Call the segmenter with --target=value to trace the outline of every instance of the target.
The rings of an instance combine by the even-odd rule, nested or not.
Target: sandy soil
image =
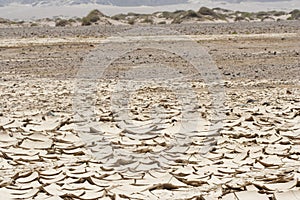
[[[179,75],[193,73],[190,64],[177,55],[152,49],[137,49],[122,56],[113,62],[105,73],[106,78],[95,83],[77,77],[88,53],[92,53],[100,44],[107,42],[117,49],[120,44],[107,37],[129,27],[86,28],[25,29],[2,29],[0,39],[0,97],[0,175],[0,196],[4,199],[10,198],[25,199],[216,199],[272,199],[277,200],[299,198],[300,132],[300,65],[299,24],[292,23],[266,23],[236,24],[194,25],[170,26],[175,30],[180,30],[180,35],[185,34],[199,45],[205,47],[215,64],[224,82],[221,86],[224,96],[220,101],[204,81],[195,79],[184,82],[169,82],[165,79],[161,82],[125,82],[121,85],[117,80],[130,70],[148,70],[160,66],[168,66],[180,70]],[[172,35],[151,38],[168,44],[185,42]],[[122,39],[121,45],[129,42],[149,40],[148,36],[141,36]],[[78,83],[92,85],[91,92],[80,93]],[[161,84],[172,84],[181,89],[177,93]],[[128,88],[130,83],[135,83],[136,91],[131,94]],[[125,119],[120,114],[121,108],[128,112],[130,117]],[[92,109],[94,113],[87,120],[84,113]],[[186,111],[193,117],[187,119],[182,116]],[[187,101],[181,102],[177,95],[183,95]],[[128,106],[122,99],[129,96]],[[222,115],[223,119],[217,122],[215,117]],[[78,102],[82,103],[80,109],[75,109]],[[221,102],[222,106],[218,107],[214,102]],[[215,122],[223,127],[212,126]],[[237,32],[229,35],[229,31]],[[47,38],[42,37],[46,32]]]

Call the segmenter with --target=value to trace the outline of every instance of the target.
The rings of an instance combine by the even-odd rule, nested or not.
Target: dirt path
[[[33,46],[50,45],[73,44],[93,44],[111,42],[131,42],[147,40],[148,41],[182,41],[191,39],[195,41],[210,41],[223,40],[246,39],[265,39],[290,38],[299,37],[299,34],[295,33],[273,33],[271,34],[240,34],[236,35],[231,34],[213,35],[173,35],[175,36],[170,35],[162,36],[164,35],[154,36],[127,36],[121,37],[123,36],[117,37],[83,37],[85,38],[77,37],[73,37],[57,38],[53,37],[47,38],[32,38],[10,39],[0,39],[0,48],[9,47],[20,47]]]

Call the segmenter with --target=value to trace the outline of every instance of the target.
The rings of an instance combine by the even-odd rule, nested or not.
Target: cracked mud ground
[[[51,38],[43,43],[23,43],[18,46],[18,38],[14,35],[1,36],[0,129],[0,193],[1,199],[193,199],[273,199],[279,200],[300,198],[299,186],[300,182],[300,65],[299,26],[287,25],[288,34],[277,31],[277,23],[252,23],[254,34],[261,34],[261,29],[275,30],[267,36],[239,34],[232,36],[213,37],[226,28],[226,24],[204,27],[214,33],[208,37],[199,35],[195,40],[201,45],[207,48],[224,79],[224,89],[226,94],[223,111],[225,115],[222,129],[212,130],[208,128],[211,122],[212,106],[209,92],[203,82],[191,81],[186,84],[196,92],[197,98],[193,99],[198,105],[191,110],[198,113],[201,123],[182,130],[194,133],[188,145],[171,146],[178,137],[178,130],[182,123],[181,119],[182,109],[174,93],[158,84],[143,85],[130,97],[130,119],[124,122],[120,121],[111,106],[111,98],[117,83],[115,75],[127,68],[150,64],[154,66],[162,63],[171,67],[186,69],[188,64],[174,55],[146,49],[140,49],[112,63],[112,70],[107,72],[109,79],[99,80],[97,87],[94,120],[87,126],[77,118],[80,113],[74,113],[73,102],[77,70],[85,55],[97,46],[97,42],[87,32],[85,40],[79,42],[51,42]],[[198,153],[204,145],[212,146],[209,153],[205,154]],[[52,33],[52,41],[55,41],[55,35],[61,35],[62,29],[57,29],[57,34]],[[24,41],[33,39],[25,36]],[[152,113],[156,107],[159,112]],[[181,32],[185,34],[185,26]],[[243,33],[243,27],[238,28]],[[158,120],[153,119],[154,114]]]

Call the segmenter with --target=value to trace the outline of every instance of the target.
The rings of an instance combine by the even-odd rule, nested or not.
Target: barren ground
[[[300,171],[300,87],[299,83],[300,71],[300,29],[299,22],[288,22],[185,25],[167,27],[190,38],[207,49],[224,81],[224,96],[222,108],[216,107],[212,102],[217,101],[205,83],[196,80],[188,81],[185,87],[195,90],[196,97],[183,90],[181,94],[197,106],[189,107],[189,103],[180,103],[175,93],[157,82],[141,83],[137,91],[131,94],[128,108],[130,119],[123,120],[112,107],[121,105],[112,102],[112,98],[125,94],[116,92],[117,80],[132,68],[137,70],[161,65],[181,70],[183,74],[193,73],[188,62],[173,54],[152,49],[137,49],[122,56],[111,65],[106,72],[107,77],[97,84],[94,92],[79,97],[88,110],[90,105],[95,105],[95,114],[86,122],[82,116],[82,110],[74,110],[74,96],[76,97],[78,73],[88,54],[98,48],[108,37],[131,27],[102,27],[1,29],[0,34],[0,181],[0,196],[23,199],[134,199],[275,199],[299,199]],[[219,129],[209,128],[214,121],[214,116],[222,112],[225,116],[222,122],[223,128]],[[186,124],[182,117],[185,105],[197,118]],[[163,41],[174,43],[174,36],[166,33]],[[210,152],[200,154],[204,146],[210,146]],[[146,40],[146,36],[141,35],[132,39]],[[180,140],[187,135],[193,136],[187,141]]]

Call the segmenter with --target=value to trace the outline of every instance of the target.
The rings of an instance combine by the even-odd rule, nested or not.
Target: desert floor
[[[0,194],[1,199],[203,199],[262,199],[291,200],[300,198],[300,42],[300,22],[276,22],[182,25],[137,27],[131,26],[105,26],[66,28],[4,28],[0,30]],[[194,63],[202,67],[196,69]],[[182,57],[173,52],[182,53]]]

